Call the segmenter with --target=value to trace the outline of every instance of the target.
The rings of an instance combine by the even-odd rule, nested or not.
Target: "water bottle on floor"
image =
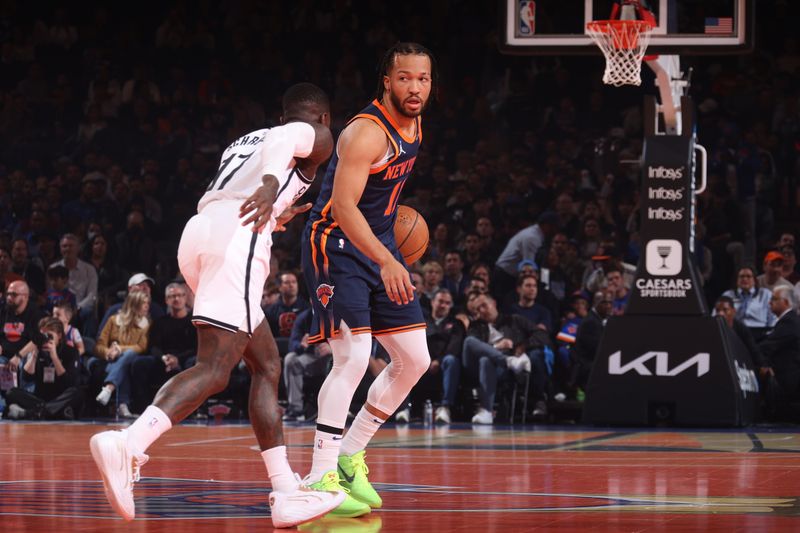
[[[426,428],[432,426],[433,422],[433,407],[432,403],[430,399],[427,399],[424,405],[423,424]]]

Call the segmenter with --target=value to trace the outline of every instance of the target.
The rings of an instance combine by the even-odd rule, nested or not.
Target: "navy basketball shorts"
[[[343,320],[353,334],[370,333],[375,336],[405,332],[426,327],[417,295],[409,304],[396,304],[389,299],[380,275],[380,268],[338,232],[334,234],[315,232],[307,224],[302,241],[302,268],[313,306],[313,320],[308,342],[318,342],[338,336]],[[393,240],[388,244],[397,259],[404,265],[402,257],[397,250]]]

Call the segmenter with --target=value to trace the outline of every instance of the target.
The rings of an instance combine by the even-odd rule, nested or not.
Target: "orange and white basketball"
[[[415,262],[423,255],[427,248],[429,241],[429,232],[427,224],[424,219],[417,211],[410,207],[403,205],[398,205],[397,212],[397,216],[394,227],[394,233],[398,248],[405,260],[407,265],[411,265]]]

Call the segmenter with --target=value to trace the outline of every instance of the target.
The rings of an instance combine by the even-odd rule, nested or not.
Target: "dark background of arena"
[[[605,194],[604,231],[627,261],[635,264],[639,251],[635,244],[638,168],[619,161],[639,158],[642,143],[641,110],[643,92],[655,92],[648,72],[641,88],[612,89],[601,85],[602,57],[509,57],[497,52],[498,2],[437,1],[433,2],[196,2],[113,4],[101,2],[62,3],[1,1],[0,12],[0,245],[29,229],[32,210],[44,212],[48,231],[57,236],[69,231],[85,239],[91,222],[99,223],[110,239],[125,230],[125,215],[132,209],[145,209],[146,231],[158,252],[147,264],[122,265],[121,281],[129,272],[146,271],[162,286],[177,275],[175,252],[180,233],[218,164],[220,151],[239,134],[278,123],[281,92],[292,83],[308,79],[331,94],[335,131],[372,98],[376,84],[376,65],[383,51],[397,40],[419,41],[436,53],[441,77],[439,97],[424,117],[424,148],[404,197],[411,202],[422,187],[433,199],[423,212],[432,230],[442,221],[449,226],[448,246],[459,247],[466,232],[474,230],[473,200],[489,197],[499,250],[515,231],[531,223],[564,190],[573,197],[575,215],[580,218],[585,202]],[[800,121],[798,90],[797,3],[759,2],[755,52],[739,56],[683,58],[684,68],[693,67],[691,94],[698,105],[699,139],[710,151],[710,190],[699,199],[699,220],[715,266],[705,286],[710,301],[733,284],[733,272],[725,266],[728,258],[710,243],[716,231],[741,228],[740,215],[747,201],[756,201],[758,259],[782,230],[795,228]],[[297,237],[302,220],[276,239],[275,253],[281,269],[298,267]],[[106,186],[81,209],[63,209],[80,196],[83,177],[92,172],[101,172]],[[711,196],[722,197],[724,209],[706,209]],[[128,96],[123,95],[127,81],[135,79]],[[582,242],[581,231],[569,236]]]

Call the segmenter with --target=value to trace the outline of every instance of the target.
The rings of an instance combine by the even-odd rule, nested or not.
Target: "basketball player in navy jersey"
[[[198,213],[187,224],[177,252],[181,271],[195,294],[193,317],[198,333],[198,364],[174,377],[159,390],[153,404],[128,428],[121,431],[106,431],[93,436],[90,443],[91,453],[102,475],[107,496],[114,510],[128,521],[135,516],[132,483],[139,480],[139,469],[148,458],[144,452],[158,437],[198,408],[208,397],[226,388],[232,368],[244,357],[252,376],[249,404],[250,417],[272,485],[269,502],[275,527],[290,527],[322,516],[345,500],[343,493],[313,491],[302,486],[287,461],[277,396],[280,363],[276,344],[259,303],[269,269],[271,234],[301,209],[290,208],[313,180],[318,166],[330,156],[334,144],[329,129],[329,100],[323,91],[310,83],[292,85],[284,95],[282,126],[254,131],[237,139],[224,150],[218,172],[198,204]]]
[[[333,367],[320,390],[312,469],[305,481],[314,489],[335,490],[342,486],[350,491],[346,499],[332,514],[351,517],[360,516],[382,505],[381,499],[369,483],[363,449],[380,426],[393,413],[430,365],[423,316],[405,263],[395,241],[393,231],[400,194],[411,174],[422,138],[421,115],[435,86],[434,58],[426,48],[414,43],[398,43],[386,53],[381,65],[376,99],[350,121],[341,135],[323,181],[321,191],[306,226],[303,241],[303,269],[312,298],[314,314],[310,342],[329,341],[333,354]],[[367,401],[344,436],[344,428],[351,399],[367,367],[374,335],[391,356],[391,362],[370,386]]]

